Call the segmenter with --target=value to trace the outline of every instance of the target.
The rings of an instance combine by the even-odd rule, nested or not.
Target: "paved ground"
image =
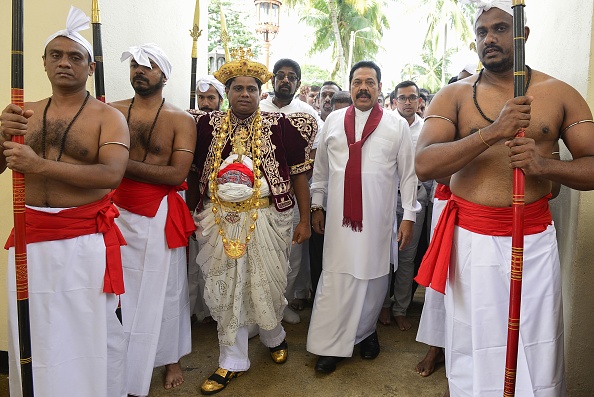
[[[262,345],[257,337],[250,340],[250,351],[251,369],[241,377],[233,380],[225,390],[217,395],[223,397],[262,397],[273,396],[296,397],[322,396],[335,397],[364,397],[387,396],[410,397],[441,397],[446,387],[445,371],[442,365],[433,375],[426,378],[420,377],[414,370],[415,364],[424,357],[428,347],[415,341],[415,337],[425,290],[419,288],[410,310],[414,328],[403,333],[395,325],[385,326],[378,323],[378,333],[382,352],[375,360],[369,361],[360,359],[356,348],[353,358],[341,362],[335,372],[329,375],[319,375],[313,370],[317,357],[305,351],[305,345],[310,313],[309,308],[301,312],[302,322],[296,325],[285,325],[289,347],[289,359],[285,364],[279,365],[272,362],[267,348]],[[205,325],[199,324],[193,330],[193,352],[181,360],[186,382],[176,389],[166,391],[162,387],[163,368],[155,368],[149,397],[198,397],[200,384],[216,369],[218,361],[218,348],[216,336],[216,326],[212,324]],[[8,396],[6,377],[2,376],[0,383],[0,397]]]

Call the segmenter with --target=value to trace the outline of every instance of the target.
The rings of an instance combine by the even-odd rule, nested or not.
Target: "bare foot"
[[[433,346],[430,346],[428,351],[424,359],[418,363],[415,369],[417,373],[424,377],[428,376],[432,374],[436,368],[436,365],[445,362],[445,357],[442,348]],[[448,396],[449,394],[449,388],[448,390]]]
[[[394,316],[394,318],[398,327],[401,331],[405,331],[411,328],[412,327],[412,323],[410,322],[406,316]]]
[[[180,363],[169,364],[165,366],[166,370],[164,382],[164,389],[171,389],[177,387],[183,383],[184,381],[182,369]]]
[[[388,307],[383,307],[380,312],[380,314],[378,320],[381,324],[386,325],[386,326],[391,324],[391,309]]]

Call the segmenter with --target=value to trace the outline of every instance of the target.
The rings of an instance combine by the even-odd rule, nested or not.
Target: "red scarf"
[[[181,196],[176,192],[187,190],[187,183],[183,182],[180,186],[158,185],[135,181],[124,177],[121,183],[116,190],[113,199],[114,203],[120,207],[136,214],[148,217],[154,217],[158,210],[163,197],[167,196],[168,206],[168,210],[165,227],[165,233],[167,242],[170,249],[187,246],[189,237],[196,229],[193,219],[186,204]]]
[[[476,204],[465,200],[452,194],[442,213],[436,226],[433,237],[422,261],[421,266],[415,279],[418,284],[429,287],[445,295],[445,287],[450,261],[450,256],[454,235],[455,225],[474,233],[493,236],[512,236],[512,207],[490,207]],[[543,232],[552,222],[548,201],[553,196],[549,194],[535,202],[525,205],[524,236]]]
[[[86,205],[66,209],[56,213],[51,213],[40,211],[26,207],[26,242],[31,243],[69,239],[96,233],[103,233],[106,250],[106,266],[104,278],[104,293],[124,294],[124,286],[120,246],[127,244],[114,220],[119,215],[119,211],[111,202],[111,192],[100,200]],[[14,246],[14,228],[5,244],[5,249]]]
[[[363,216],[361,166],[362,166],[362,146],[370,135],[374,132],[382,118],[383,110],[377,102],[371,111],[363,130],[361,139],[355,143],[355,109],[354,105],[349,106],[345,114],[344,125],[345,132],[349,149],[349,157],[345,169],[344,192],[343,222],[343,226],[349,227],[356,232],[361,232],[363,227],[362,220]]]

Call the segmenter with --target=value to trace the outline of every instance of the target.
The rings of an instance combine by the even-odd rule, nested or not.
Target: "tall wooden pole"
[[[104,66],[103,63],[102,42],[101,31],[100,12],[98,0],[92,0],[92,16],[91,20],[92,24],[94,60],[96,64],[94,77],[95,85],[95,95],[98,100],[105,102]]]
[[[515,168],[513,172],[513,186],[512,209],[513,213],[512,236],[512,249],[509,311],[507,344],[504,389],[504,397],[511,397],[515,396],[516,377],[519,337],[522,282],[524,239],[524,200],[525,180],[523,172],[520,168]],[[524,10],[525,4],[524,0],[513,0],[514,58],[514,97],[525,95],[525,63]],[[520,129],[515,137],[523,137],[525,133],[524,129]]]
[[[199,28],[200,10],[199,0],[196,0],[195,10],[194,15],[194,23],[192,28],[190,31],[190,35],[193,40],[192,52],[191,57],[191,71],[190,94],[190,109],[194,109],[196,106],[196,94],[195,90],[196,86],[197,64],[197,42],[202,32]]]
[[[33,379],[28,291],[28,280],[25,209],[25,181],[23,173],[12,171],[13,189],[13,204],[14,222],[16,281],[16,290],[18,325],[19,347],[22,393],[24,397],[33,396]],[[12,0],[12,40],[11,63],[11,99],[12,103],[24,109],[24,0]],[[24,136],[12,136],[13,141],[24,145]]]

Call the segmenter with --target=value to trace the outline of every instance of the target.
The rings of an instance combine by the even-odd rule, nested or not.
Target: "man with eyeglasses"
[[[316,111],[313,107],[304,102],[294,98],[297,91],[301,83],[301,69],[299,64],[294,60],[285,58],[276,62],[273,68],[273,75],[272,80],[274,92],[274,96],[269,96],[260,103],[260,110],[268,112],[278,112],[288,114],[306,113],[312,115],[317,121],[320,131],[323,123]],[[292,246],[289,262],[290,269],[287,278],[287,287],[285,292],[285,296],[288,302],[292,302],[295,297],[295,281],[301,269],[309,266],[309,250],[308,243],[306,240],[304,243]],[[290,324],[298,324],[301,320],[299,314],[288,305],[284,309],[283,316],[283,320]],[[299,222],[299,210],[297,205],[293,209],[293,228],[295,228]],[[316,138],[312,147],[313,151],[317,146],[317,140],[320,138]],[[307,296],[300,295],[298,299],[307,299]],[[319,137],[318,133],[315,137]]]
[[[411,301],[412,291],[412,283],[414,275],[414,261],[423,226],[427,203],[427,192],[419,181],[417,192],[417,199],[421,206],[421,210],[416,213],[416,219],[413,230],[412,242],[403,249],[398,250],[397,232],[400,228],[404,213],[401,202],[400,191],[398,189],[398,201],[392,239],[392,257],[395,269],[393,281],[394,303],[392,307],[392,314],[400,330],[405,331],[413,326],[406,316],[408,307]],[[415,148],[424,120],[416,114],[420,101],[418,85],[411,81],[403,81],[396,86],[394,92],[394,100],[397,112],[407,121],[410,129],[413,146]],[[379,319],[382,324],[387,325],[391,323],[390,305],[392,305],[389,289]]]

